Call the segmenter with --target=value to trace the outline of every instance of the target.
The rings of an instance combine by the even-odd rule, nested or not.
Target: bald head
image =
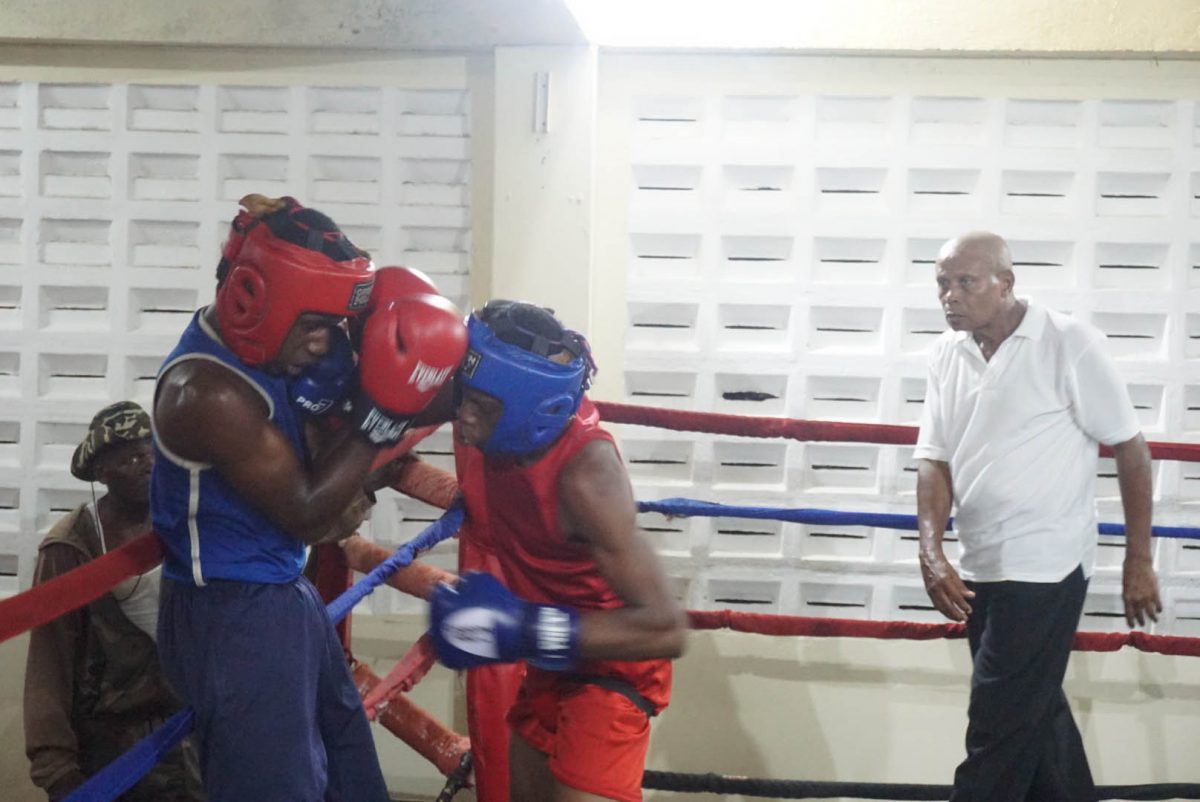
[[[1013,271],[1011,253],[1005,239],[993,233],[984,231],[973,231],[949,240],[942,245],[937,257],[937,265],[948,261],[969,260],[985,268],[992,275]]]
[[[1010,251],[1003,238],[992,232],[968,232],[946,242],[940,250],[936,262],[936,274],[939,298],[948,323],[953,329],[972,332],[979,336],[995,335],[996,344],[1010,332],[1023,313],[1013,294],[1015,280]]]

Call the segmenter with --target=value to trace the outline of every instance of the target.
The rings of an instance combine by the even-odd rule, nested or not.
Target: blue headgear
[[[544,336],[522,327],[515,317],[501,312],[490,325],[471,315],[467,322],[469,340],[468,351],[456,377],[460,385],[490,395],[502,403],[502,413],[490,436],[479,448],[488,455],[520,456],[534,452],[552,443],[564,430],[577,410],[594,368],[585,339],[566,329],[561,341],[551,343]],[[514,331],[531,345],[531,350],[501,340],[492,324],[506,332]],[[566,350],[574,356],[569,363],[561,364],[548,359],[546,353]]]

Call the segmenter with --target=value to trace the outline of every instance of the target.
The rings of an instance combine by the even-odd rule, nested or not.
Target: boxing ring
[[[414,498],[447,511],[437,521],[393,552],[359,537],[318,549],[316,584],[340,633],[367,713],[430,762],[447,780],[437,800],[447,802],[470,780],[473,758],[470,741],[432,717],[405,696],[432,668],[435,660],[427,635],[420,638],[383,678],[352,658],[349,613],[358,602],[384,584],[420,598],[427,598],[436,584],[454,576],[414,558],[456,533],[463,520],[463,508],[453,503],[454,477],[418,460],[407,465],[396,487]],[[743,437],[901,445],[916,443],[916,428],[907,426],[810,421],[690,412],[597,402],[604,423],[651,426],[680,431]],[[61,577],[0,602],[0,643],[96,599],[124,579],[142,573],[162,559],[156,536],[150,532]],[[921,640],[966,637],[964,624],[797,617],[725,609],[689,611],[690,626],[698,630],[722,629],[779,637],[859,638]],[[836,798],[938,800],[949,797],[949,785],[801,781],[647,771],[642,785],[647,789],[782,798]],[[779,508],[723,505],[699,500],[674,498],[638,503],[639,511],[675,517],[694,516],[772,520],[829,526],[863,526],[903,531],[916,531],[915,515],[806,508]],[[108,802],[127,790],[192,729],[191,711],[184,710],[70,795],[69,802]],[[1200,639],[1133,632],[1078,632],[1073,648],[1082,651],[1114,651],[1127,647],[1146,653],[1200,657]],[[1098,786],[1099,799],[1200,799],[1200,784]],[[1200,462],[1200,445],[1150,442],[1153,459]],[[1156,525],[1151,532],[1156,537],[1200,540],[1200,528]],[[484,794],[488,776],[475,777],[482,802],[503,798],[503,791],[494,786]],[[409,451],[433,430],[425,429],[408,436],[393,456]],[[1123,535],[1121,524],[1101,523],[1101,535]],[[350,585],[353,571],[364,575]]]

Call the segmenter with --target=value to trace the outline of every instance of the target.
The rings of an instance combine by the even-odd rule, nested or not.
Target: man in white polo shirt
[[[1122,593],[1129,626],[1156,619],[1162,609],[1150,549],[1152,487],[1150,455],[1124,384],[1104,349],[1104,335],[1089,325],[1015,297],[1011,255],[1002,237],[975,231],[945,243],[935,264],[939,296],[949,327],[932,349],[924,408],[917,447],[920,565],[926,589],[935,607],[953,621],[966,622],[974,667],[966,738],[967,758],[956,770],[952,800],[1093,800],[1094,786],[1079,733],[1062,689],[1063,677],[1095,559],[1097,533],[1094,488],[1099,442],[1113,447],[1127,530]],[[941,543],[953,502],[962,555],[959,572],[945,558]]]

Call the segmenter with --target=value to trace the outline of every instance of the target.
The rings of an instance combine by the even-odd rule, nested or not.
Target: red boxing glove
[[[377,269],[374,274],[374,283],[366,310],[367,315],[386,306],[388,302],[419,294],[427,294],[437,296],[442,295],[434,283],[424,272],[415,269],[401,266],[386,266]]]
[[[411,423],[453,375],[466,352],[468,337],[461,312],[446,298],[428,294],[417,294],[391,301],[374,312],[365,322],[359,359],[360,392],[351,415],[351,424],[378,446],[390,446],[399,440]]]
[[[418,270],[401,266],[386,266],[376,269],[373,274],[374,280],[368,302],[361,315],[351,319],[350,327],[351,339],[356,351],[361,350],[362,330],[365,320],[373,313],[387,306],[390,302],[421,294],[442,296],[437,287],[427,275]]]

